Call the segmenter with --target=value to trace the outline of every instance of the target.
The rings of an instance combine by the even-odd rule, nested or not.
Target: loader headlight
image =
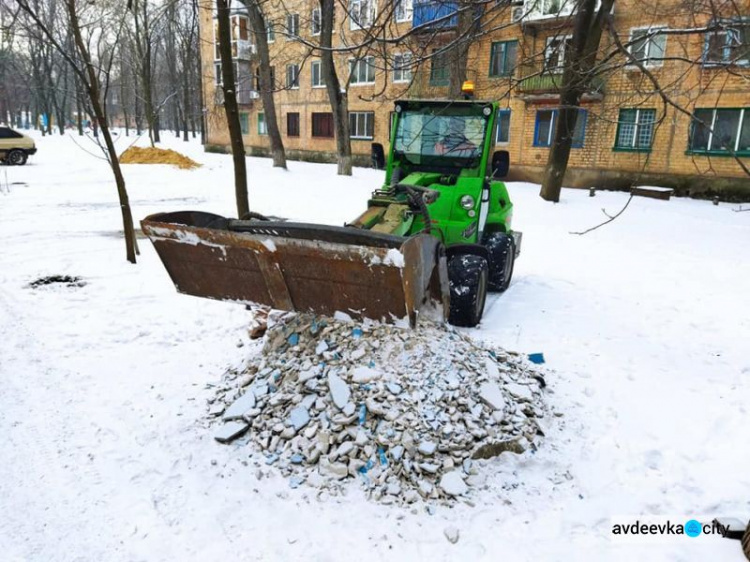
[[[464,195],[460,200],[460,204],[462,208],[467,210],[472,209],[473,209],[475,205],[475,202],[474,198],[470,195]]]

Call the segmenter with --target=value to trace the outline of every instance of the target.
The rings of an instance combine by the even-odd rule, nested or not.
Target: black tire
[[[483,314],[487,293],[489,272],[487,260],[476,255],[464,254],[452,257],[448,263],[448,270],[450,285],[450,305],[449,322],[454,325],[465,327],[473,327],[480,323]]]
[[[6,158],[7,163],[11,165],[23,165],[27,162],[28,156],[25,152],[21,150],[16,149],[9,152]]]
[[[506,290],[510,284],[512,278],[514,267],[516,249],[513,237],[507,234],[500,232],[493,232],[484,236],[483,245],[487,248],[489,257],[489,278],[488,287],[491,292],[502,292]]]

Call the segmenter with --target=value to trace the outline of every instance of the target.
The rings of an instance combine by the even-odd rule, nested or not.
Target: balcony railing
[[[458,22],[458,18],[457,14],[458,6],[457,2],[427,1],[429,2],[415,2],[413,6],[413,27],[419,27],[426,30],[445,29],[451,29],[456,27]]]
[[[540,74],[531,75],[521,78],[518,85],[518,90],[524,94],[550,94],[559,93],[562,86],[563,73],[544,73]],[[587,94],[602,95],[604,92],[604,82],[600,77],[596,76],[591,79]]]

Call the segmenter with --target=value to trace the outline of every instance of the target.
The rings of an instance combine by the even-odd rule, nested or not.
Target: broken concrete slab
[[[227,443],[243,434],[248,428],[249,424],[243,422],[229,421],[229,422],[222,424],[214,434],[214,439],[221,443]]]

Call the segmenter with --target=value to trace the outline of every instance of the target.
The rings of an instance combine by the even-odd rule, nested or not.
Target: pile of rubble
[[[278,468],[294,488],[303,484],[334,489],[349,477],[361,480],[371,497],[385,503],[414,502],[420,499],[451,499],[467,495],[484,480],[474,459],[491,457],[505,451],[524,452],[542,432],[538,422],[544,414],[541,398],[544,380],[525,360],[510,352],[485,347],[446,325],[421,323],[416,331],[383,324],[349,322],[294,314],[267,330],[263,349],[242,372],[229,372],[209,411],[221,420],[215,438],[225,443],[246,433],[248,443],[257,445],[265,457],[265,463]]]

